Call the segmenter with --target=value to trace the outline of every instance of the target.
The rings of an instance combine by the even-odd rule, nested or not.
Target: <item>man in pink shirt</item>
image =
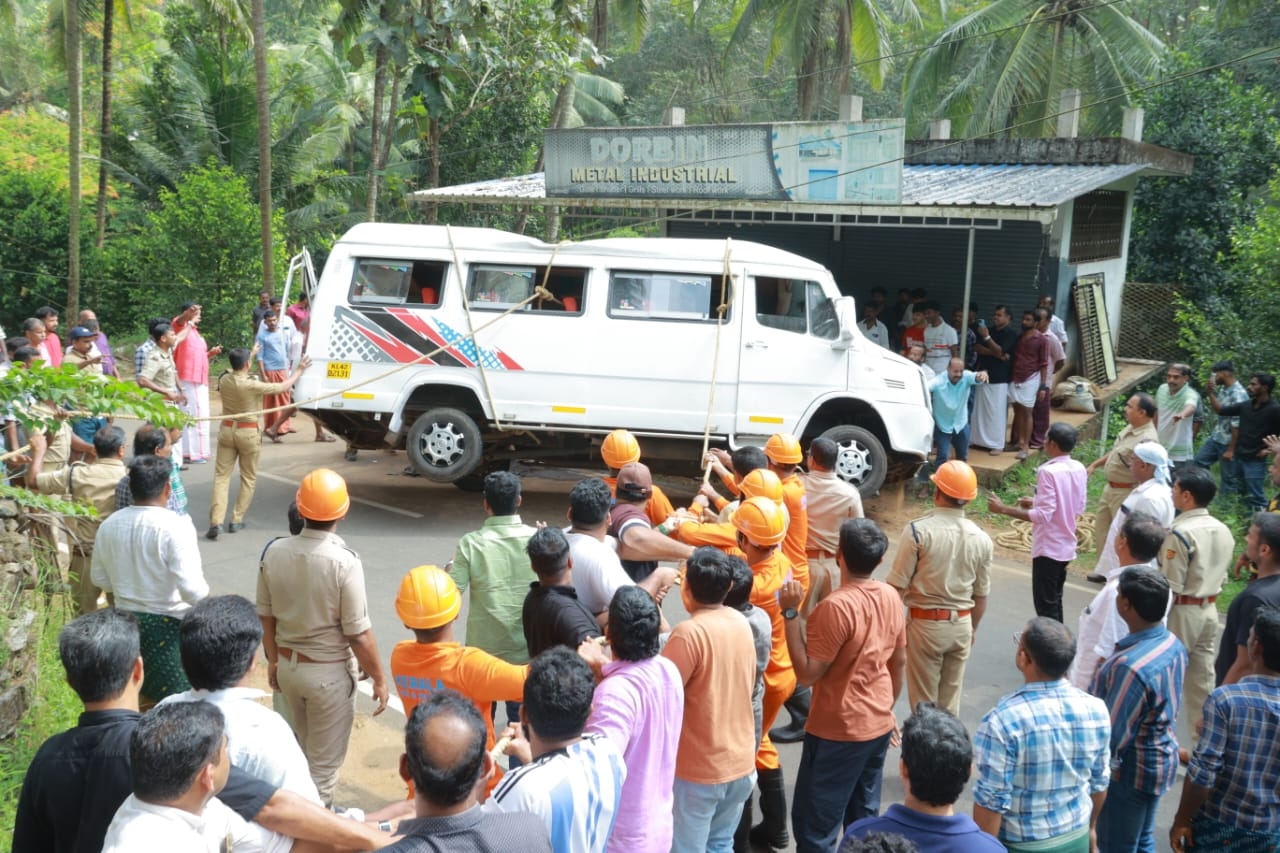
[[[684,689],[681,675],[674,662],[659,655],[661,615],[654,599],[640,586],[623,586],[616,590],[610,605],[606,632],[613,658],[610,662],[601,649],[603,681],[597,686],[586,731],[608,736],[622,753],[627,770],[619,807],[606,850],[612,853],[668,853],[671,848],[674,773],[684,710]],[[587,640],[583,649],[602,648]]]
[[[59,324],[59,315],[58,310],[50,306],[43,306],[36,311],[35,317],[43,322],[46,332],[46,337],[42,344],[43,349],[42,354],[47,356],[46,360],[49,365],[56,368],[61,366],[64,353],[63,345],[57,333],[57,328]]]
[[[221,346],[209,348],[198,330],[202,308],[196,302],[186,302],[172,324],[177,340],[173,353],[180,389],[187,399],[182,410],[195,418],[206,418],[210,415],[209,394],[209,360],[223,351]],[[184,462],[202,464],[208,462],[211,452],[208,420],[197,420],[185,428],[182,446],[186,453]]]
[[[1017,506],[1006,506],[994,494],[989,501],[990,511],[1029,521],[1032,525],[1032,593],[1036,616],[1046,616],[1061,622],[1063,618],[1062,592],[1065,582],[1067,564],[1076,557],[1076,519],[1085,510],[1087,474],[1083,465],[1069,456],[1078,441],[1078,431],[1066,423],[1055,423],[1048,431],[1044,449],[1049,459],[1038,468],[1034,498],[1020,498]]]

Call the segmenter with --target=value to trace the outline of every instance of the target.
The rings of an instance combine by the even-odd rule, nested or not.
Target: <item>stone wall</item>
[[[36,587],[37,569],[29,539],[20,529],[20,510],[12,500],[0,500],[0,630],[3,634],[4,655],[0,657],[0,741],[11,736],[26,710],[31,693],[27,683],[35,672],[38,663],[37,624],[34,596],[42,594]]]

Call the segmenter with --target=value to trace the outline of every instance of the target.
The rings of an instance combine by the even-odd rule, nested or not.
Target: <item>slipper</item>
[[[336,441],[335,436],[327,434],[323,434],[317,436],[314,440],[317,442],[330,443]]]
[[[990,456],[998,456],[1003,454],[1004,450],[995,449],[991,449],[988,451]]]
[[[1020,450],[1017,454],[1016,458],[1019,460],[1026,460],[1028,457],[1028,451],[1024,450]]]
[[[284,430],[279,433],[280,435],[295,434],[297,430],[290,428],[291,429]]]
[[[277,433],[271,430],[264,430],[263,435],[268,438],[271,442],[276,443],[281,443],[281,439]]]

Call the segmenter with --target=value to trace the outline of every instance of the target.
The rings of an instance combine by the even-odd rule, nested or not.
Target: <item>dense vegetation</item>
[[[206,324],[227,344],[244,334],[216,307],[248,300],[264,283],[279,291],[287,254],[305,244],[319,255],[349,224],[369,219],[471,221],[466,210],[429,211],[407,204],[409,191],[536,170],[544,127],[660,123],[666,107],[684,106],[690,123],[834,118],[843,94],[861,94],[867,117],[905,116],[914,135],[932,118],[951,118],[956,136],[1033,136],[1051,134],[1058,90],[1082,90],[1084,134],[1116,135],[1121,106],[1145,106],[1149,140],[1198,155],[1196,176],[1142,183],[1133,234],[1131,277],[1186,285],[1188,330],[1224,322],[1276,283],[1274,179],[1280,155],[1279,9],[1274,3],[1228,0],[1206,6],[1190,0],[726,0],[467,0],[283,2],[276,0],[63,0],[0,0],[0,232],[0,318],[12,325],[41,304],[96,308],[109,329],[137,333],[147,317],[195,291],[206,305]],[[492,223],[537,228],[538,219]]]

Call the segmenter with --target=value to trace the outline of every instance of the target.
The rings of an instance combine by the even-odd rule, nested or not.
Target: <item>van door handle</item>
[[[745,349],[768,349],[768,344],[763,341],[758,340],[745,343]]]

